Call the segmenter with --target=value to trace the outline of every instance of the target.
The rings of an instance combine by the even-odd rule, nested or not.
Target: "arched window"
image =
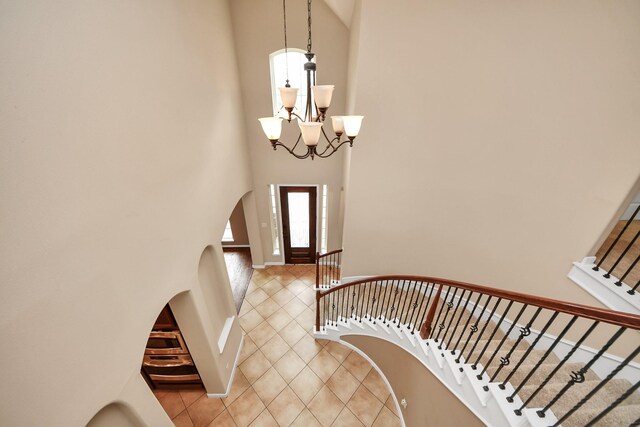
[[[289,83],[291,87],[299,88],[298,98],[295,106],[298,114],[304,113],[306,94],[306,73],[304,70],[304,65],[307,61],[304,50],[293,48],[289,48],[286,55],[284,49],[271,53],[269,57],[271,73],[271,82],[273,106],[274,116],[278,115],[284,118],[288,116],[284,109],[280,110],[283,104],[277,87],[285,87],[287,76],[287,70],[288,68]]]

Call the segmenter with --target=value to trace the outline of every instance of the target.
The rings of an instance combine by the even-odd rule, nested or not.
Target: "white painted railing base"
[[[608,279],[602,276],[607,272],[601,268],[597,271],[592,270],[595,265],[595,257],[585,257],[582,262],[574,262],[573,266],[568,275],[571,280],[601,302],[610,309],[636,314],[640,314],[640,292],[631,295],[627,292],[632,289],[627,284],[623,283],[619,286],[615,285],[619,278],[612,276]]]
[[[517,416],[514,411],[518,408],[519,398],[513,403],[508,403],[504,395],[512,389],[500,390],[496,383],[488,383],[488,376],[479,381],[475,375],[483,369],[480,365],[476,371],[472,370],[470,366],[460,363],[456,363],[454,357],[450,357],[450,353],[438,348],[438,344],[432,340],[422,340],[419,336],[411,335],[405,325],[397,325],[387,326],[394,321],[384,323],[385,319],[373,321],[365,319],[343,319],[335,326],[328,326],[319,332],[315,332],[314,336],[319,339],[325,339],[344,343],[342,336],[354,335],[367,336],[385,340],[398,346],[413,355],[428,369],[464,404],[486,425],[498,427],[538,427],[551,425],[555,419],[551,411],[547,412],[545,418],[541,419],[535,412],[536,408],[524,410],[522,416]],[[483,389],[486,384],[489,388],[488,392]],[[462,367],[464,372],[459,372]]]

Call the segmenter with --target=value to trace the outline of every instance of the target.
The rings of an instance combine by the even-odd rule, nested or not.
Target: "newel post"
[[[436,295],[430,308],[428,312],[424,322],[421,327],[420,331],[420,335],[422,339],[428,339],[431,333],[432,329],[432,325],[436,310],[441,296],[442,288],[442,284],[438,284],[438,289]]]

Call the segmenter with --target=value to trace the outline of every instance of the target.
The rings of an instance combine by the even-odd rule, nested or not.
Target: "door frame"
[[[284,265],[285,263],[284,242],[282,216],[282,204],[280,198],[280,187],[316,187],[316,243],[315,252],[317,253],[319,249],[320,240],[318,237],[318,231],[320,226],[321,217],[320,219],[321,211],[320,201],[321,193],[321,184],[289,184],[283,183],[281,184],[275,184],[276,194],[276,200],[277,204],[276,209],[278,225],[278,235],[281,251],[279,264]],[[269,262],[265,262],[265,264],[270,264]]]

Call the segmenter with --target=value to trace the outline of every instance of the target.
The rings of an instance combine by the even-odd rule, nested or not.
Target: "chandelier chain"
[[[283,11],[284,33],[284,41],[285,51],[286,73],[286,82],[285,87],[290,87],[289,80],[289,76],[288,53],[287,33],[286,12],[286,0],[283,0]]]
[[[312,46],[312,42],[311,23],[311,0],[308,0],[308,38],[307,51],[311,53]]]

